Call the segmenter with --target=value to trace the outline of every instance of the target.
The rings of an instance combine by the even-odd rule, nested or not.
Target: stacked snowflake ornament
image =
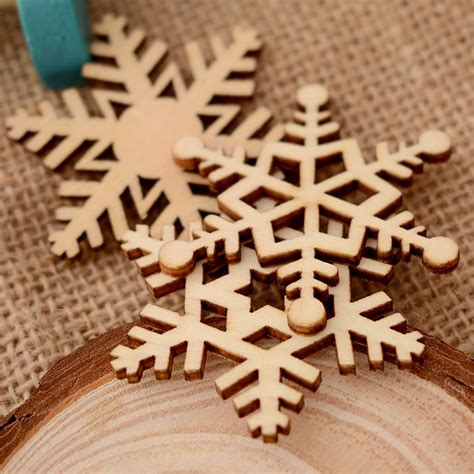
[[[377,145],[375,162],[365,163],[355,139],[338,139],[339,127],[322,108],[329,99],[326,90],[317,84],[300,89],[297,99],[301,109],[294,114],[295,121],[285,127],[286,136],[265,145],[256,160],[249,159],[244,147],[237,147],[231,154],[221,149],[209,149],[198,138],[186,138],[178,141],[174,152],[176,161],[187,170],[199,170],[216,192],[221,216],[211,215],[204,220],[204,230],[195,228],[189,241],[175,240],[173,229],[166,227],[160,240],[151,239],[147,226],[128,233],[123,247],[128,257],[135,260],[151,291],[158,297],[185,287],[185,306],[182,314],[149,304],[141,313],[142,324],[130,330],[130,347],[120,346],[113,351],[113,366],[119,378],[138,382],[144,369],[153,367],[158,379],[169,378],[174,355],[185,352],[184,374],[187,379],[201,378],[205,368],[206,351],[213,351],[238,363],[233,369],[216,380],[217,391],[224,398],[235,395],[234,404],[239,416],[248,415],[248,426],[254,436],[262,435],[264,441],[276,441],[278,433],[289,433],[289,419],[281,407],[299,411],[303,405],[303,393],[283,382],[287,379],[315,391],[321,380],[320,371],[303,359],[329,344],[335,344],[340,373],[355,373],[354,347],[363,348],[367,353],[371,369],[382,369],[384,358],[390,357],[406,368],[422,355],[424,347],[419,332],[405,332],[406,320],[392,309],[392,301],[385,292],[379,291],[357,300],[351,293],[350,273],[384,282],[390,278],[394,263],[413,254],[420,255],[425,266],[437,274],[455,269],[459,259],[459,249],[451,240],[441,237],[427,238],[423,227],[414,226],[412,213],[400,211],[401,193],[386,180],[410,183],[413,171],[420,171],[423,161],[438,162],[449,158],[451,142],[443,132],[433,131],[423,133],[416,145],[401,145],[392,154],[385,143]],[[277,281],[285,300],[283,307],[261,304],[254,306],[250,290],[255,280]],[[271,336],[279,342],[271,348],[257,344],[264,336]],[[208,309],[221,318],[209,318]]]
[[[255,137],[272,117],[267,109],[261,108],[239,122],[241,107],[236,100],[252,96],[255,82],[247,76],[255,71],[256,59],[251,55],[260,49],[262,43],[254,30],[234,29],[232,43],[226,44],[218,37],[212,37],[210,42],[214,59],[208,62],[195,41],[185,45],[194,81],[188,87],[174,62],[166,63],[167,46],[159,40],[145,46],[145,33],[139,29],[127,31],[125,18],[108,15],[93,28],[96,38],[91,47],[95,62],[86,65],[82,71],[85,77],[99,82],[91,95],[100,114],[91,114],[78,90],[66,90],[62,95],[70,117],[60,116],[49,102],[40,103],[39,115],[30,115],[24,110],[17,111],[16,115],[7,119],[10,137],[17,140],[26,137],[26,149],[43,154],[45,166],[56,170],[67,162],[73,163],[76,172],[91,176],[86,180],[69,180],[62,183],[58,193],[63,197],[84,200],[83,206],[69,205],[57,210],[57,220],[68,222],[65,228],[50,235],[54,254],[72,257],[80,252],[79,241],[85,237],[93,249],[105,241],[99,220],[106,216],[110,222],[115,237],[120,240],[129,227],[125,197],[131,198],[132,208],[141,220],[158,215],[151,230],[171,221],[180,228],[208,213],[217,211],[215,200],[208,195],[199,176],[184,173],[171,161],[172,147],[177,139],[186,135],[200,135],[206,144],[231,150],[238,144],[243,144],[250,156],[256,156],[266,140],[278,139],[282,132],[281,126],[273,128],[262,138]],[[226,104],[213,100],[219,97],[227,97]],[[98,173],[103,174],[100,180],[93,179]]]
[[[212,187],[220,192],[218,199],[219,209],[231,220],[211,215],[204,221],[208,230],[190,243],[180,242],[169,243],[160,250],[160,268],[169,275],[184,276],[192,270],[196,259],[205,256],[214,261],[222,247],[225,258],[230,262],[239,261],[241,241],[251,236],[260,262],[264,265],[279,263],[278,277],[291,301],[288,314],[290,326],[299,332],[311,333],[324,327],[326,319],[322,297],[327,291],[327,285],[338,281],[337,269],[330,261],[358,264],[367,235],[372,234],[377,238],[377,255],[381,260],[390,261],[398,245],[406,258],[413,252],[421,253],[423,263],[434,272],[446,272],[456,267],[460,251],[455,243],[444,237],[427,238],[423,235],[424,227],[412,227],[413,217],[408,211],[392,214],[401,206],[401,193],[383,177],[405,182],[412,178],[413,168],[420,169],[424,159],[433,163],[449,158],[450,140],[442,131],[428,131],[421,135],[419,143],[408,147],[401,143],[398,152],[389,153],[387,143],[379,144],[376,151],[377,161],[365,164],[355,139],[331,140],[338,131],[338,124],[329,121],[329,112],[319,110],[328,100],[325,88],[315,85],[302,88],[298,94],[298,104],[305,109],[295,113],[295,123],[286,125],[286,133],[297,143],[277,142],[266,145],[254,166],[246,162],[245,149],[237,148],[231,158],[205,147],[198,138],[183,139],[176,145],[175,158],[186,169],[197,169],[208,178]],[[332,236],[320,228],[320,215],[339,219],[347,224],[347,236]],[[333,159],[342,160],[344,171],[321,181],[317,175]],[[275,231],[288,225],[303,233],[295,238],[278,240]],[[262,197],[273,200],[276,205],[264,211],[257,206]],[[362,200],[350,196],[354,190],[362,194]]]

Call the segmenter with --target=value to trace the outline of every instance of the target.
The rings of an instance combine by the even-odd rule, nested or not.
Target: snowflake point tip
[[[183,276],[188,274],[194,269],[194,253],[192,248],[185,241],[172,241],[164,244],[160,251],[160,268],[166,273],[172,276]]]
[[[303,297],[291,302],[288,311],[288,324],[295,332],[303,334],[313,334],[323,329],[326,325],[326,312],[323,304],[317,299]]]
[[[439,162],[447,160],[449,158],[452,146],[450,138],[445,132],[438,130],[429,130],[422,133],[419,138],[419,143],[422,148],[428,162]]]
[[[431,271],[434,273],[446,273],[451,271],[458,266],[460,256],[459,247],[455,242],[448,238],[444,237],[434,237],[429,239],[423,250],[422,260],[424,265]]]
[[[319,107],[325,104],[328,100],[329,96],[327,88],[320,84],[314,83],[302,87],[298,90],[297,95],[297,101],[299,105],[306,108]]]

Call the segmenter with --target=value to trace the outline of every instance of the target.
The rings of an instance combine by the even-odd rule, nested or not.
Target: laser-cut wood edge
[[[74,402],[92,390],[113,379],[115,375],[110,364],[110,352],[116,345],[126,343],[127,334],[136,323],[129,323],[108,332],[94,339],[59,361],[44,375],[38,387],[24,403],[0,420],[0,467],[4,466],[11,457],[46,423]],[[461,352],[431,336],[424,334],[426,349],[423,363],[414,365],[412,372],[421,378],[440,387],[451,396],[472,410],[474,406],[474,361]],[[221,403],[217,397],[215,403]]]

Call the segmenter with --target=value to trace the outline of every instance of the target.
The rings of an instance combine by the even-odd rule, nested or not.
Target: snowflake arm
[[[137,342],[142,344],[135,348],[131,348],[121,345],[116,347],[111,354],[114,359],[112,365],[117,374],[118,378],[127,378],[130,383],[140,382],[143,370],[154,366],[155,373],[157,379],[162,379],[169,378],[171,369],[172,359],[172,350],[180,347],[184,341],[179,336],[179,331],[169,331],[164,338],[154,332],[138,326],[136,326],[129,332],[129,339],[130,343]],[[172,311],[160,310],[160,321],[161,327],[177,327],[179,323],[179,314]],[[154,307],[149,305],[142,310],[141,316],[145,317],[152,318],[154,313]]]
[[[255,58],[245,57],[246,54],[260,50],[262,44],[255,30],[236,28],[233,32],[233,41],[229,46],[225,46],[222,40],[218,36],[211,37],[211,45],[216,60],[205,70],[204,61],[201,55],[196,55],[199,51],[195,46],[191,46],[191,51],[188,48],[188,54],[191,52],[191,64],[196,79],[189,89],[187,100],[191,106],[195,104],[202,108],[206,107],[214,96],[248,97],[252,95],[254,90],[254,81],[247,79],[229,79],[229,75],[233,72],[244,72],[249,73],[254,71],[256,67]],[[195,66],[199,63],[199,67]]]
[[[119,167],[115,167],[105,175],[100,184],[88,181],[83,182],[77,181],[66,182],[60,189],[60,195],[75,198],[79,197],[87,199],[82,207],[68,206],[59,208],[56,215],[57,219],[69,223],[60,231],[53,232],[49,238],[52,245],[52,252],[60,256],[65,254],[69,257],[76,256],[80,252],[79,243],[81,237],[85,235],[91,247],[96,248],[102,245],[104,241],[103,234],[98,221],[101,216],[106,212],[115,236],[119,239],[128,229],[128,223],[120,197],[129,185],[133,184],[133,177],[127,178]]]
[[[180,316],[176,313],[148,305],[140,314],[145,324],[154,323],[156,327],[170,329],[162,334],[136,326],[129,332],[131,346],[142,343],[134,348],[119,345],[112,353],[112,365],[119,378],[127,378],[130,383],[139,382],[144,369],[154,367],[156,379],[170,378],[173,356],[186,351],[184,374],[187,380],[203,378],[206,350],[211,349],[232,360],[240,361],[245,360],[225,375],[216,380],[216,389],[224,399],[240,392],[234,399],[234,405],[240,417],[252,413],[247,422],[253,436],[262,435],[264,442],[273,442],[277,440],[278,433],[289,434],[289,417],[280,411],[283,406],[298,412],[303,408],[303,395],[296,390],[282,383],[282,375],[315,392],[322,378],[319,370],[293,357],[288,357],[284,350],[266,350],[240,340],[229,334],[199,323],[194,319],[193,323],[189,322],[190,315]],[[247,388],[252,381],[257,381],[257,385]]]
[[[249,157],[256,157],[266,143],[280,139],[283,134],[283,125],[277,125],[267,132],[262,139],[255,138],[255,134],[265,127],[271,118],[271,114],[268,109],[262,107],[256,110],[241,123],[229,134],[223,133],[226,128],[235,120],[241,109],[239,106],[231,104],[210,104],[212,98],[216,96],[247,97],[253,94],[255,85],[253,80],[245,79],[229,79],[230,73],[251,73],[255,71],[257,64],[255,58],[246,56],[259,50],[262,44],[255,30],[236,28],[233,32],[233,41],[227,48],[219,37],[215,36],[211,38],[211,46],[216,60],[207,68],[202,54],[196,42],[189,43],[186,48],[190,65],[195,81],[191,87],[185,100],[189,103],[199,105],[198,115],[212,118],[213,122],[206,129],[203,134],[203,140],[210,148],[221,148],[230,152],[238,145],[243,145]]]
[[[283,134],[283,125],[275,125],[261,138],[255,138],[255,134],[260,131],[271,118],[270,112],[264,108],[259,108],[240,123],[237,128],[229,134],[219,134],[220,126],[216,127],[212,125],[204,132],[203,141],[212,148],[227,149],[233,149],[240,142],[249,157],[256,157],[266,144],[274,140],[280,139]],[[169,203],[152,226],[151,234],[155,236],[163,223],[173,222],[177,217],[182,224],[187,225],[191,222],[201,220],[201,213],[210,214],[216,214],[218,210],[215,196],[204,194],[192,194],[193,206],[183,206],[183,187],[178,185],[166,188],[166,193]],[[186,172],[186,181],[189,186],[196,184],[200,186],[207,185],[207,181],[199,175],[194,175]],[[225,108],[238,111],[240,107],[211,105],[206,110],[210,108],[216,113],[223,113],[221,118],[225,116]]]
[[[406,320],[400,313],[392,313],[392,300],[385,292],[381,291],[354,301],[351,292],[351,267],[343,265],[337,265],[339,276],[339,283],[329,290],[334,302],[334,317],[329,319],[325,329],[315,335],[313,341],[307,345],[303,339],[299,340],[304,344],[295,352],[306,355],[321,347],[321,342],[334,340],[338,363],[341,374],[355,374],[354,343],[363,348],[367,353],[371,369],[379,369],[383,370],[384,352],[391,354],[398,363],[400,368],[411,368],[413,360],[418,360],[423,356],[424,346],[419,340],[423,337],[417,330],[405,334]],[[364,256],[354,269],[357,274],[376,280],[387,280],[391,276],[392,265]],[[342,225],[331,220],[327,231],[334,235],[342,235]]]
[[[216,380],[216,388],[219,394],[225,399],[237,393],[233,400],[234,406],[239,416],[251,415],[247,418],[247,424],[253,437],[261,436],[265,442],[277,442],[278,433],[288,434],[290,430],[290,418],[280,410],[283,406],[299,413],[303,407],[303,395],[295,389],[281,382],[283,375],[297,382],[301,385],[313,391],[317,390],[321,381],[321,375],[319,370],[287,354],[283,347],[277,346],[273,349],[260,351],[258,359],[248,359],[231,370]],[[258,382],[249,388],[245,388],[254,381]]]
[[[65,181],[60,186],[59,193],[61,197],[86,199],[83,207],[71,206],[64,206],[59,208],[56,213],[57,220],[68,223],[62,230],[50,234],[49,240],[52,244],[52,251],[59,256],[65,253],[68,257],[75,256],[79,251],[79,242],[84,233],[92,248],[96,248],[102,245],[104,241],[102,231],[99,224],[99,220],[106,211],[115,238],[120,238],[129,229],[127,219],[121,199],[121,195],[128,187],[140,218],[146,217],[148,211],[162,192],[162,186],[160,182],[156,182],[144,197],[137,177],[132,175],[128,177],[124,175],[123,170],[120,166],[113,166],[101,181],[79,181],[75,180]]]
[[[112,364],[120,377],[126,377],[133,382],[138,380],[143,370],[154,365],[158,378],[170,376],[171,358],[186,343],[185,377],[189,379],[200,378],[204,370],[205,348],[210,348],[233,360],[243,361],[230,372],[216,381],[217,392],[225,399],[240,392],[233,402],[240,417],[259,409],[248,418],[248,424],[254,436],[262,435],[265,441],[276,441],[278,433],[289,433],[289,417],[280,411],[283,406],[299,412],[303,405],[303,397],[299,392],[281,382],[283,376],[292,380],[314,391],[320,384],[320,371],[293,357],[287,358],[286,353],[291,350],[285,345],[268,351],[248,343],[261,337],[267,326],[274,333],[286,338],[289,331],[284,314],[277,310],[266,307],[253,314],[249,314],[250,305],[247,297],[236,293],[238,289],[246,286],[250,281],[250,272],[275,273],[275,268],[264,269],[259,265],[254,252],[246,249],[243,254],[243,265],[229,267],[229,274],[206,284],[202,284],[201,267],[187,280],[186,293],[186,314],[182,316],[166,312],[163,319],[160,308],[147,306],[140,316],[145,324],[155,323],[155,327],[176,327],[159,336],[142,328],[137,328],[130,333],[131,340],[145,343],[134,349],[119,346],[112,354],[116,358]],[[150,238],[146,226],[139,226],[136,231],[128,233],[123,248],[129,258],[135,259],[139,270],[155,268],[147,280],[160,275],[156,266],[161,242]],[[200,306],[195,301],[206,300],[217,306],[228,306],[227,319],[227,329],[225,333],[201,323],[199,318]],[[164,229],[163,240],[173,239],[171,227]],[[252,381],[257,381],[257,385],[245,390]],[[187,334],[182,336],[179,328]],[[159,343],[160,351],[155,348]]]
[[[325,331],[334,335],[338,361],[341,373],[355,373],[355,362],[353,354],[353,341],[360,342],[366,347],[370,368],[375,369],[383,369],[383,349],[395,351],[393,355],[401,368],[411,368],[413,359],[418,360],[423,356],[424,346],[419,340],[423,337],[418,331],[404,333],[395,329],[405,329],[406,321],[400,313],[391,313],[392,301],[385,292],[379,292],[353,302],[347,296],[347,289],[350,293],[349,272],[349,267],[339,267],[341,283],[333,290],[336,317],[328,321]],[[381,318],[375,321],[371,318]]]
[[[103,17],[101,21],[94,26],[94,32],[98,38],[105,38],[106,40],[97,39],[91,43],[91,53],[98,58],[111,58],[115,60],[116,66],[98,63],[91,63],[84,65],[83,74],[86,78],[91,78],[117,84],[123,84],[126,89],[126,94],[114,95],[115,100],[119,99],[119,103],[135,103],[145,100],[152,100],[156,95],[156,85],[152,84],[147,74],[166,56],[167,46],[162,41],[154,41],[139,59],[136,54],[137,49],[145,39],[145,34],[143,30],[137,28],[128,33],[124,30],[127,24],[126,18],[118,17],[108,14]],[[182,79],[175,75],[171,76],[177,82],[182,84]],[[180,92],[184,89],[184,83],[182,88],[177,87]]]
[[[54,170],[63,163],[87,140],[95,141],[94,157],[98,156],[97,150],[102,150],[111,144],[113,129],[115,122],[114,117],[108,114],[101,117],[90,117],[78,91],[69,89],[61,93],[70,117],[60,117],[49,102],[44,102],[39,106],[40,116],[31,116],[21,109],[13,116],[8,118],[6,122],[9,137],[18,141],[28,133],[33,133],[32,137],[27,140],[26,147],[29,151],[39,152],[55,138],[58,137],[62,140],[51,145],[44,160],[45,165]]]

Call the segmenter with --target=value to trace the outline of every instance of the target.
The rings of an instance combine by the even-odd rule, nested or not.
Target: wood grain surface
[[[427,348],[424,364],[416,365],[413,372],[400,371],[390,364],[383,373],[369,371],[364,355],[357,355],[358,376],[341,377],[338,372],[333,349],[329,348],[314,356],[313,362],[323,370],[323,383],[316,393],[305,392],[305,406],[299,415],[292,414],[292,431],[290,436],[281,436],[278,445],[268,445],[249,437],[244,421],[236,417],[231,403],[220,400],[213,387],[213,379],[223,371],[226,361],[210,356],[205,380],[201,382],[185,382],[182,377],[182,360],[176,361],[174,375],[170,381],[158,382],[149,373],[138,386],[113,379],[109,353],[112,347],[124,342],[132,324],[126,324],[97,338],[55,364],[29,399],[0,422],[0,457],[5,472],[82,471],[139,470],[187,470],[350,471],[461,472],[472,471],[474,384],[474,362],[461,353],[429,336],[425,337]]]

